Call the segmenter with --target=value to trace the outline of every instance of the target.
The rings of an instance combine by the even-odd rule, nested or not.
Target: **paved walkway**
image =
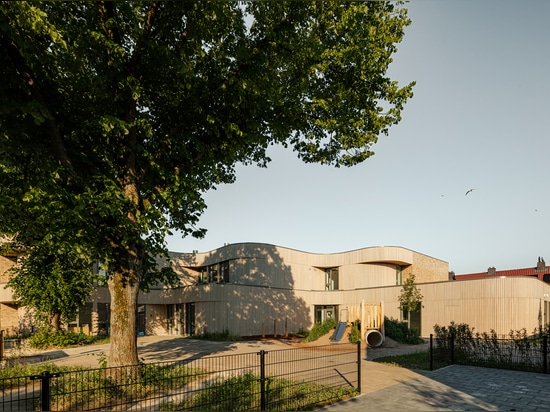
[[[321,408],[322,411],[340,411],[344,412],[365,411],[550,411],[550,375],[485,368],[454,365],[431,372],[411,370],[371,361],[378,357],[427,349],[423,345],[408,347],[394,346],[390,345],[386,347],[369,349],[362,363],[362,394],[352,399]],[[175,360],[181,359],[190,355],[236,353],[248,353],[260,350],[272,350],[288,348],[289,342],[273,341],[243,342],[210,342],[163,336],[147,336],[138,338],[139,357],[147,362]],[[108,345],[20,354],[28,360],[34,362],[47,361],[62,365],[79,365],[93,368],[98,367],[101,356],[108,351]]]
[[[366,387],[366,392],[354,398],[322,408],[323,411],[353,412],[366,411],[550,411],[550,375],[485,368],[454,365],[431,372],[417,374],[387,387],[370,391],[370,381],[379,381],[375,367],[369,372],[369,365],[364,365],[363,370],[363,387]]]

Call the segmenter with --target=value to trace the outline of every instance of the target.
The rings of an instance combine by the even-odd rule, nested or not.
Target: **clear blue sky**
[[[221,187],[205,195],[208,206],[199,226],[209,229],[206,237],[200,240],[175,236],[168,239],[169,249],[177,252],[207,251],[221,247],[224,243],[255,242],[274,244],[314,253],[332,253],[373,246],[400,246],[447,261],[451,270],[458,274],[484,271],[490,266],[505,270],[533,266],[540,255],[550,264],[550,45],[550,0],[412,0],[407,6],[412,23],[408,28],[390,70],[390,75],[403,85],[416,79],[415,95],[405,107],[402,121],[374,146],[375,155],[360,165],[348,169],[306,164],[298,160],[292,151],[276,147],[269,152],[273,160],[267,169],[239,166],[236,184]],[[470,187],[476,190],[465,196]]]

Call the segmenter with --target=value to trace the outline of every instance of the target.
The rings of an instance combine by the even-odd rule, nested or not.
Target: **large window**
[[[338,268],[328,268],[330,269],[325,269],[325,290],[338,290],[339,286],[339,277]]]
[[[229,283],[230,279],[229,274],[229,261],[223,261],[225,262],[218,263],[203,267],[200,270],[199,279],[199,283]]]

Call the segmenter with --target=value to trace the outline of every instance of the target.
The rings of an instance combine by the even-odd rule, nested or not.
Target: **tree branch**
[[[52,146],[54,155],[57,157],[58,162],[66,168],[74,178],[78,178],[77,174],[73,167],[72,163],[67,155],[60,132],[55,121],[55,117],[49,109],[45,99],[40,89],[37,79],[32,70],[27,64],[18,47],[14,42],[0,35],[0,43],[2,48],[13,63],[18,74],[25,83],[33,100],[37,102],[42,108],[45,119],[45,122]]]

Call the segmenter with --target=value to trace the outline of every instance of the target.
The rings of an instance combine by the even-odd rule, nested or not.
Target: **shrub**
[[[423,342],[422,338],[420,338],[416,332],[409,328],[407,323],[390,318],[384,317],[384,323],[385,335],[396,341],[401,343],[412,344],[417,344]]]
[[[352,343],[356,343],[361,340],[361,335],[357,322],[354,322],[351,329],[349,337],[349,341]]]
[[[66,347],[78,345],[88,345],[100,342],[105,341],[105,337],[89,336],[73,332],[60,330],[60,331],[53,332],[43,329],[29,338],[28,341],[30,347],[41,349],[45,349],[51,347]]]
[[[335,319],[331,318],[326,320],[322,323],[316,323],[312,329],[307,336],[303,340],[303,342],[311,342],[316,340],[328,333],[335,328],[337,323]]]

